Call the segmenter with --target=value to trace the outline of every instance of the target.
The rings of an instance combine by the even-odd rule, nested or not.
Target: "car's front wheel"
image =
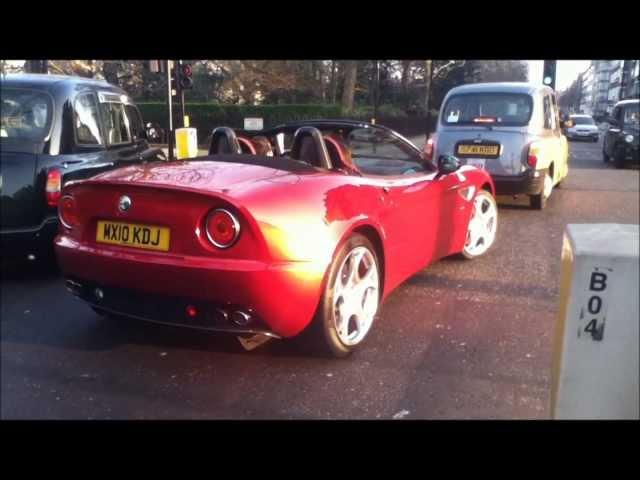
[[[489,191],[481,190],[476,195],[473,201],[472,213],[468,226],[465,244],[462,252],[462,256],[468,259],[473,259],[485,254],[494,243],[496,235],[498,223],[498,211],[496,201]]]
[[[624,168],[625,164],[625,151],[623,146],[619,145],[620,146],[617,146],[614,152],[614,165],[616,169],[620,169]]]
[[[374,321],[380,301],[381,271],[376,251],[371,242],[364,235],[354,234],[343,245],[330,266],[324,291],[314,322],[318,339],[325,352],[337,357],[347,356],[364,340]]]

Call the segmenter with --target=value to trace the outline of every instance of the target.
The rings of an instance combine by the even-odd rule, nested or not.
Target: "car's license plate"
[[[499,145],[466,145],[462,144],[457,146],[457,154],[466,155],[492,156],[497,156],[499,153]]]
[[[96,242],[146,249],[165,251],[169,251],[170,233],[170,229],[165,227],[118,222],[104,221],[98,221],[96,237]]]
[[[479,168],[484,169],[486,160],[484,159],[480,159],[470,158],[468,159],[467,160],[467,165],[473,166]]]

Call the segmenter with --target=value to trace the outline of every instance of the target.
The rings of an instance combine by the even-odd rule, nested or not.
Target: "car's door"
[[[548,168],[553,161],[554,165],[554,177],[558,178],[558,166],[562,167],[562,158],[563,156],[559,130],[557,123],[557,116],[553,108],[552,94],[544,94],[543,99],[543,127],[541,135],[542,155],[543,164],[539,168]]]
[[[97,95],[91,90],[83,90],[67,101],[63,108],[63,126],[61,143],[63,147],[62,152],[57,158],[57,164],[63,168],[64,182],[92,177],[98,174],[111,169],[115,167],[107,152],[104,131],[101,121]]]
[[[384,208],[380,213],[380,221],[384,226],[387,237],[388,254],[393,264],[393,268],[391,282],[401,281],[443,254],[449,246],[449,238],[440,237],[441,231],[447,236],[450,231],[455,205],[455,190],[458,184],[452,179],[438,179],[436,171],[431,163],[422,163],[419,151],[403,144],[401,140],[384,130],[367,128],[353,131],[348,135],[348,143],[352,153],[353,160],[365,177],[365,181],[381,189]]]
[[[554,183],[560,181],[568,175],[568,163],[569,151],[567,139],[563,134],[560,121],[560,115],[555,94],[551,94],[551,100],[552,114],[554,121],[554,130],[553,128],[554,135],[557,141],[557,151],[554,156],[556,163],[557,161],[556,167],[554,170]]]
[[[605,137],[603,148],[604,151],[607,156],[612,157],[614,153],[616,141],[621,131],[621,127],[623,110],[621,106],[617,106],[612,110],[611,116],[616,122],[616,124],[609,124],[606,132]]]
[[[142,151],[143,147],[141,140],[139,130],[132,128],[131,121],[131,109],[127,115],[127,105],[131,103],[126,96],[117,94],[110,92],[98,92],[98,96],[101,116],[107,147],[107,158],[116,166],[124,166],[143,161]]]

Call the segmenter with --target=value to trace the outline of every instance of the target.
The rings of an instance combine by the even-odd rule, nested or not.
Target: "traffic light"
[[[556,76],[556,60],[545,60],[543,70],[543,81],[544,85],[548,86],[555,90]]]
[[[193,88],[193,82],[192,75],[193,73],[191,65],[179,63],[178,68],[178,82],[180,90],[187,90]]]

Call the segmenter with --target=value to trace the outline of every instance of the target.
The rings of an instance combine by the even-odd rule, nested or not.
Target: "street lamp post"
[[[172,161],[174,160],[173,142],[173,119],[172,104],[173,100],[172,83],[171,61],[166,59],[167,88],[168,92],[167,98],[169,127],[168,132],[168,137],[167,141],[168,145],[168,152],[169,160]]]
[[[374,99],[373,122],[371,123],[376,123],[377,119],[378,106],[379,96],[379,84],[380,80],[379,75],[379,62],[377,59],[375,62],[375,86]]]

